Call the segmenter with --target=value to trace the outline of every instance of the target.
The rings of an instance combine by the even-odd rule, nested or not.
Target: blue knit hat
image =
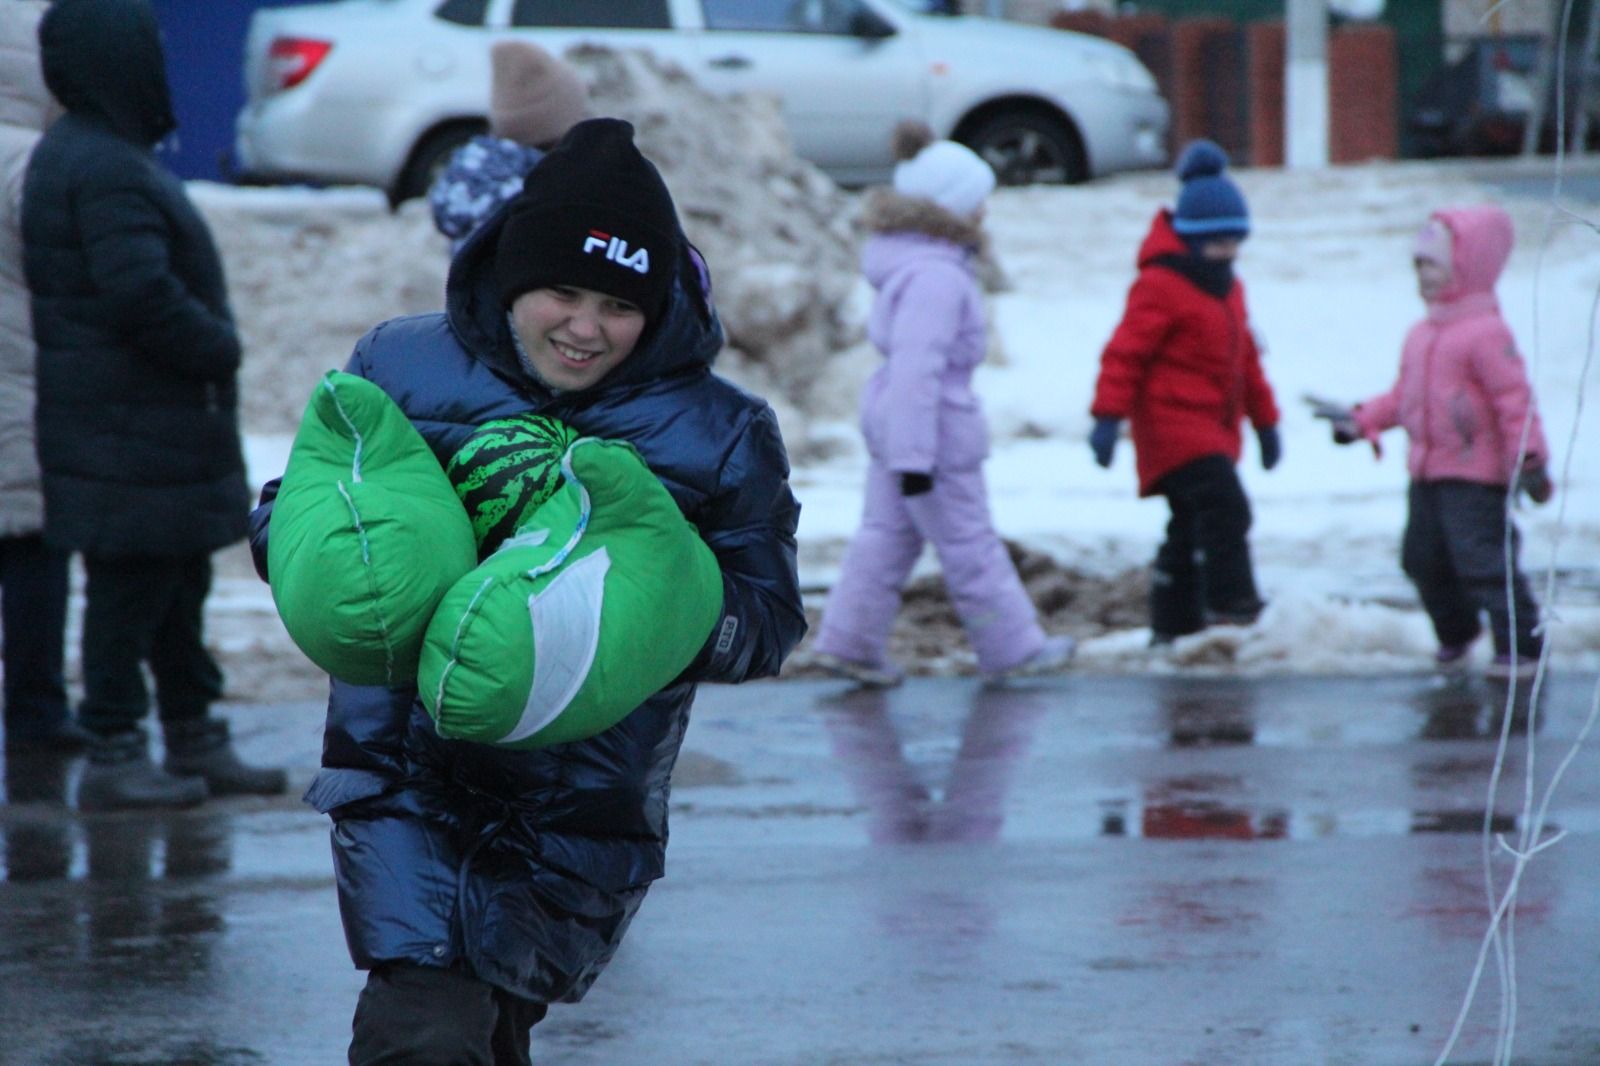
[[[1182,186],[1174,214],[1173,229],[1188,241],[1216,237],[1242,238],[1248,235],[1250,227],[1248,209],[1242,193],[1226,174],[1228,156],[1220,146],[1210,140],[1200,139],[1189,143],[1180,156],[1176,170]]]

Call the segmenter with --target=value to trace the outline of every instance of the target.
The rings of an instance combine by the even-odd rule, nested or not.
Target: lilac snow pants
[[[862,524],[847,551],[838,580],[828,598],[814,650],[848,659],[876,664],[886,661],[886,645],[901,602],[901,591],[926,542],[931,542],[939,559],[947,589],[975,651],[980,669],[988,674],[1010,669],[1037,653],[1045,639],[1034,607],[991,521],[982,469],[937,472],[931,492],[908,498],[900,494],[900,476],[874,461],[868,469]]]

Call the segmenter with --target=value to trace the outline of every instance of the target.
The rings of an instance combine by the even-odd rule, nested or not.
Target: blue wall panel
[[[229,180],[231,174],[225,162],[232,152],[234,119],[244,103],[243,50],[250,17],[258,8],[299,6],[311,0],[151,0],[163,33],[168,73],[179,128],[176,138],[164,143],[159,156],[184,179]]]

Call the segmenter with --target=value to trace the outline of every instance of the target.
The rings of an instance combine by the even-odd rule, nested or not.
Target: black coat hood
[[[153,146],[176,128],[158,23],[148,0],[56,0],[42,19],[39,29],[41,63],[47,88],[68,112],[106,123],[121,136],[142,145]]]

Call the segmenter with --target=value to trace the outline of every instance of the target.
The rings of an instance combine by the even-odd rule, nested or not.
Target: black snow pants
[[[459,971],[402,963],[391,963],[373,968],[359,997],[353,1021],[353,1037],[347,1060],[354,1066],[531,1066],[530,1029],[546,1015],[546,1004],[517,997]]]
[[[1158,551],[1152,573],[1150,614],[1153,639],[1162,640],[1199,631],[1210,621],[1251,621],[1263,606],[1256,588],[1247,536],[1252,520],[1249,502],[1232,461],[1224,455],[1212,455],[1199,458],[1163,476],[1155,485],[1156,492],[1167,499],[1171,512],[1165,540]]]
[[[1404,572],[1413,583],[1442,646],[1470,643],[1481,631],[1480,614],[1487,613],[1496,655],[1509,655],[1514,641],[1518,659],[1537,660],[1543,643],[1535,632],[1540,610],[1518,565],[1520,535],[1507,518],[1505,490],[1494,486],[1458,480],[1414,481],[1409,488],[1409,516],[1402,543],[1401,561]],[[1508,569],[1511,580],[1509,598],[1507,586]]]

